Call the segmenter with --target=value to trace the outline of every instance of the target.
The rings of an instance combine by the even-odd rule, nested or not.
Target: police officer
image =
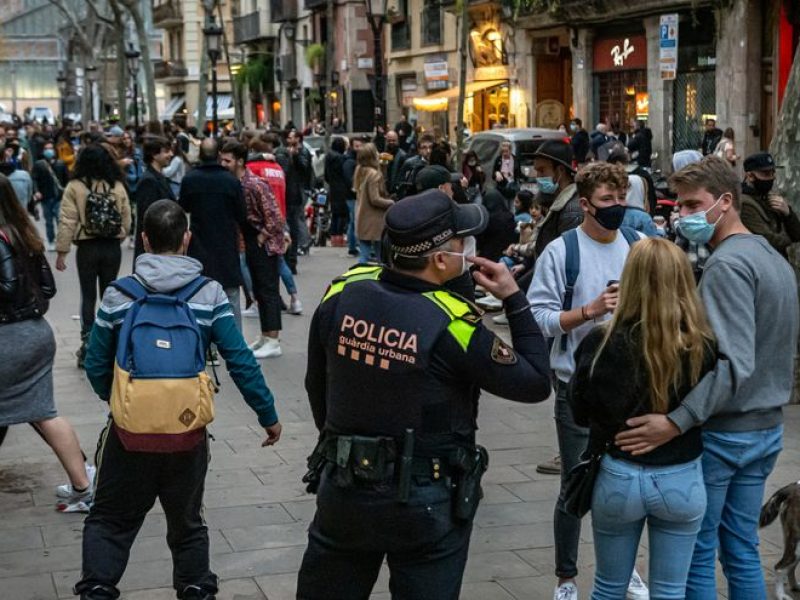
[[[484,230],[489,216],[481,206],[456,204],[440,190],[431,190],[396,203],[385,215],[389,267],[369,266],[356,267],[332,283],[313,317],[310,334],[306,386],[315,423],[322,436],[311,458],[305,480],[317,494],[317,512],[309,530],[309,542],[299,574],[297,597],[302,600],[367,599],[386,556],[391,574],[390,589],[394,600],[447,600],[459,597],[473,519],[480,495],[480,478],[489,463],[485,450],[475,444],[478,387],[505,398],[526,403],[544,401],[551,393],[546,343],[532,316],[525,296],[505,266],[477,257],[468,260],[478,266],[474,279],[504,303],[513,341],[513,349],[481,324],[480,310],[445,288],[443,284],[463,273],[469,264],[464,254],[465,239]]]

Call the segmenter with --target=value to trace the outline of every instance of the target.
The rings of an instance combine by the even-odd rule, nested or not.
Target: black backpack
[[[100,238],[117,238],[122,230],[122,218],[116,204],[116,199],[110,186],[105,182],[101,182],[97,190],[87,183],[83,183],[89,191],[86,199],[84,231],[88,236]]]

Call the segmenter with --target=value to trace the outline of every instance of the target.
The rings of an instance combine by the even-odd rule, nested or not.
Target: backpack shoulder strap
[[[566,283],[562,308],[563,311],[568,311],[572,309],[572,305],[574,289],[575,284],[580,271],[580,254],[577,230],[574,228],[563,233],[561,237],[564,239],[566,252],[565,263]],[[567,334],[562,334],[560,344],[561,352],[566,351],[567,338]]]
[[[625,239],[629,245],[632,245],[641,239],[636,230],[632,228],[628,227],[620,227],[620,231]]]
[[[181,288],[175,291],[173,295],[181,301],[186,302],[199,292],[199,290],[211,281],[209,278],[201,275],[196,278]]]
[[[146,296],[149,292],[146,287],[133,276],[127,276],[111,283],[110,285],[125,295],[134,300],[138,300]]]

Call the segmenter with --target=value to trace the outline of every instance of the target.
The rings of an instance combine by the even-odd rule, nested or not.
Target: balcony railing
[[[234,45],[240,45],[263,37],[260,26],[261,22],[261,18],[260,11],[256,11],[237,17],[233,19],[234,32]]]
[[[283,22],[297,19],[298,13],[298,0],[270,0],[271,21],[275,23]]]
[[[181,5],[180,0],[161,0],[157,5],[154,1],[153,10],[153,23],[155,27],[167,27],[182,24],[183,20]]]
[[[326,5],[326,0],[305,0],[305,10],[313,10],[317,9]]]
[[[154,63],[154,79],[160,79],[179,78],[188,76],[188,70],[182,61],[158,61]]]

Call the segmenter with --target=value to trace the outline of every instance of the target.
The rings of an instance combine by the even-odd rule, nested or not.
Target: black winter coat
[[[159,200],[163,199],[176,200],[171,188],[169,181],[165,176],[148,166],[138,184],[133,196],[133,200],[136,206],[136,218],[137,230],[135,236],[135,244],[134,259],[144,252],[143,242],[141,236],[141,231],[143,231],[143,221],[144,215],[150,205]]]
[[[348,186],[344,171],[345,156],[338,152],[331,150],[325,155],[324,172],[324,177],[328,187],[330,205],[333,214],[337,216],[343,216],[348,214],[346,202],[348,194]]]
[[[201,163],[186,174],[181,183],[179,203],[191,217],[192,240],[187,254],[203,263],[203,274],[219,282],[223,288],[233,288],[241,286],[243,282],[239,262],[238,231],[248,231],[244,199],[241,184],[228,170],[216,163]]]

